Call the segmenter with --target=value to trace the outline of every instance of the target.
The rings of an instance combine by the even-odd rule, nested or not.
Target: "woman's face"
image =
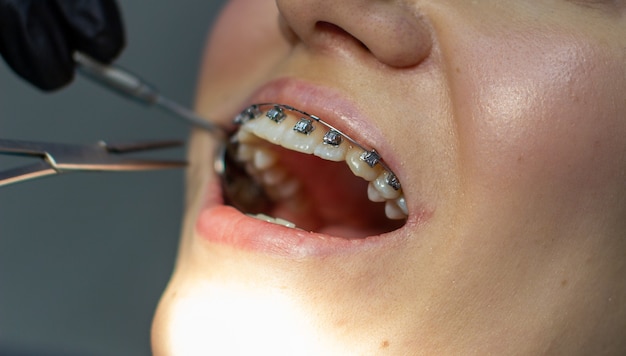
[[[369,149],[375,149],[402,184],[401,193],[409,215],[403,220],[388,220],[382,204],[368,203],[367,182],[353,175],[342,157],[339,163],[304,154],[252,139],[251,156],[296,176],[299,194],[286,193],[267,215],[288,219],[300,228],[291,228],[253,218],[222,204],[218,178],[213,170],[215,140],[205,133],[194,132],[191,145],[187,211],[177,267],[157,311],[152,331],[155,354],[263,353],[264,348],[276,354],[460,354],[619,353],[626,349],[622,336],[626,323],[624,282],[626,238],[626,1],[524,0],[398,0],[233,0],[227,4],[210,37],[201,73],[197,110],[224,125],[252,103],[265,102],[287,104],[318,116]],[[284,193],[297,184],[288,179],[277,184]],[[275,123],[263,115],[252,121]],[[356,154],[357,168],[364,164]]]

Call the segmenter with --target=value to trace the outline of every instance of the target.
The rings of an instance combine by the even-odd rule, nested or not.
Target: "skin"
[[[621,355],[626,353],[626,258],[626,58],[626,1],[496,0],[383,1],[377,0],[233,0],[226,7],[211,36],[201,71],[197,110],[204,115],[227,123],[250,93],[267,81],[287,75],[338,90],[356,103],[388,143],[392,154],[385,156],[401,178],[410,212],[426,204],[433,213],[425,223],[412,220],[393,234],[401,243],[339,256],[294,260],[207,243],[195,232],[196,218],[206,196],[206,186],[215,179],[210,167],[214,140],[201,133],[192,134],[187,211],[176,270],[155,315],[152,337],[155,355],[267,352],[277,354],[570,355]]]

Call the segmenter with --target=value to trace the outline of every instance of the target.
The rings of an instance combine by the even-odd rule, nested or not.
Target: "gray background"
[[[152,314],[173,267],[183,207],[183,170],[146,173],[81,173],[50,177],[0,188],[0,354],[71,355],[149,355],[149,333]],[[155,109],[143,108],[79,78],[70,87],[53,94],[41,93],[16,77],[4,63],[0,63],[0,137],[4,138],[76,143],[90,143],[101,139],[120,140],[172,138],[186,139],[188,128]],[[127,30],[127,46],[117,63],[140,74],[161,89],[163,93],[187,105],[192,104],[199,62],[207,31],[223,1],[192,0],[178,1],[155,0],[145,2],[135,1],[120,2]],[[0,156],[0,170],[31,161]],[[184,158],[184,148],[156,154],[160,157]]]

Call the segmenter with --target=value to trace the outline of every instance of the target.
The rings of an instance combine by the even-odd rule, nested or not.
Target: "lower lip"
[[[348,239],[286,227],[256,219],[245,215],[233,207],[218,204],[219,199],[212,199],[209,193],[209,201],[201,211],[196,223],[196,230],[203,239],[212,243],[229,246],[242,250],[253,251],[276,256],[298,259],[309,257],[320,257],[355,253],[364,249],[369,249],[385,245],[403,234],[391,233],[359,239]],[[218,192],[220,188],[214,187],[213,192]]]

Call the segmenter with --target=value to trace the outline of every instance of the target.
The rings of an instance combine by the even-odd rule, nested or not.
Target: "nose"
[[[384,64],[397,68],[412,67],[423,61],[430,53],[432,45],[432,37],[430,28],[422,15],[405,1],[393,0],[277,0],[277,5],[280,12],[283,31],[292,42],[300,42],[312,50],[330,51],[336,53],[368,53]]]

